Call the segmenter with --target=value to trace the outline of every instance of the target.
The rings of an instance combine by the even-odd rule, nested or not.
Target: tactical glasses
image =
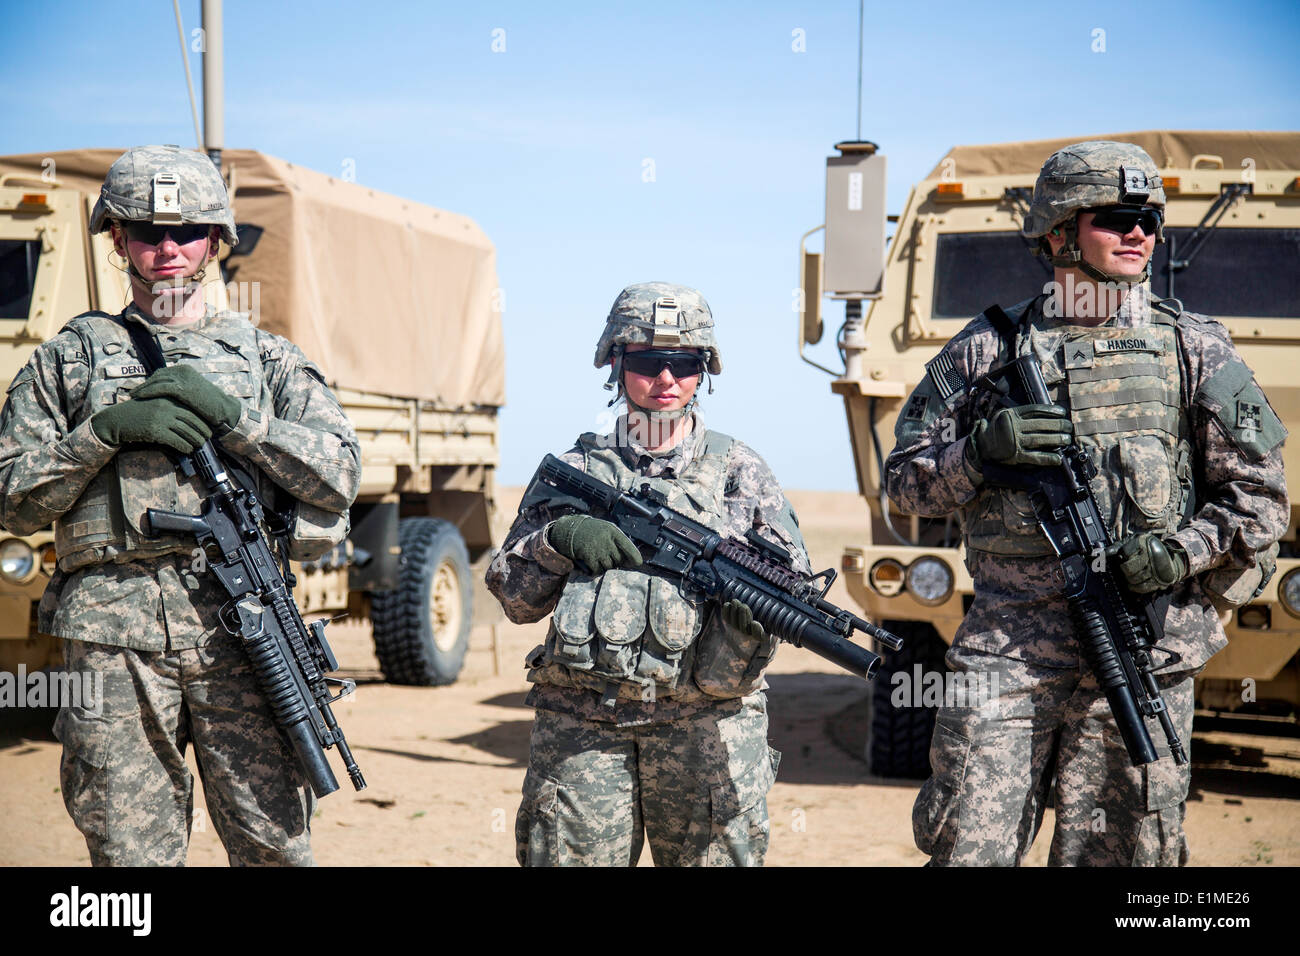
[[[1161,224],[1163,217],[1162,210],[1157,207],[1121,204],[1085,210],[1093,214],[1092,225],[1098,228],[1114,231],[1124,236],[1133,230],[1134,225],[1139,225],[1146,236],[1155,235]]]
[[[632,352],[625,352],[622,358],[623,368],[636,374],[648,377],[658,377],[666,367],[675,379],[681,379],[702,374],[705,367],[705,361],[702,355],[676,350],[651,349]]]
[[[173,241],[182,246],[207,237],[212,226],[208,224],[155,224],[147,222],[123,222],[123,229],[129,239],[156,246],[163,242],[165,236],[170,235]]]

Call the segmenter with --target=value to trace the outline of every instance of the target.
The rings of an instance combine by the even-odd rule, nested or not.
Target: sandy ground
[[[328,632],[343,669],[360,687],[335,709],[370,787],[352,793],[336,757],[331,757],[345,788],[321,801],[313,827],[316,858],[321,865],[514,865],[513,822],[526,763],[531,711],[523,706],[522,658],[544,635],[544,624],[519,627],[503,621],[493,635],[490,626],[477,627],[462,679],[450,688],[410,688],[385,685],[372,652],[368,627],[342,622]],[[773,832],[768,865],[920,865],[925,859],[912,844],[910,814],[918,783],[871,777],[862,758],[865,685],[809,653],[786,647],[770,675],[771,743],[785,755],[769,801]],[[1300,865],[1300,738],[1209,730],[1197,731],[1192,752],[1194,774],[1186,821],[1195,865]],[[0,729],[0,865],[81,865],[87,861],[85,845],[67,815],[58,792],[59,745],[42,723],[9,715]],[[841,546],[861,538],[865,509],[852,493],[792,493],[817,568],[838,566]],[[198,797],[189,861],[195,865],[224,866],[225,854]],[[1051,829],[1051,811],[1028,862],[1045,864]],[[502,508],[508,522],[518,499],[519,489],[502,489]],[[839,583],[829,597],[842,606],[852,606]]]

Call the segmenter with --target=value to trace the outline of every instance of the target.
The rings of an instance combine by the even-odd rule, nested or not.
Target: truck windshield
[[[1218,317],[1237,316],[1300,318],[1300,229],[1266,229],[1221,227],[1212,230],[1188,267],[1175,273],[1173,293],[1189,310]],[[1186,241],[1193,231],[1187,228],[1166,229],[1166,244],[1157,245],[1153,256],[1152,289],[1157,296],[1170,295],[1167,265],[1171,252],[1176,259],[1186,256]]]
[[[1173,293],[1190,310],[1218,317],[1238,316],[1300,318],[1300,229],[1266,229],[1219,227],[1212,231],[1188,267],[1175,273]],[[1045,268],[1045,260],[1033,256],[1018,232],[943,233],[938,237],[932,315],[936,318],[971,318],[993,303],[1008,306],[1040,293],[1051,275]],[[1170,295],[1168,264],[1171,249],[1176,258],[1183,258],[1191,228],[1166,229],[1166,243],[1155,247],[1152,272],[1152,292],[1161,297]]]
[[[30,308],[32,293],[41,245],[39,240],[5,240],[0,240],[0,318],[27,319]]]
[[[936,318],[972,318],[993,304],[1009,306],[1041,293],[1045,283],[1051,281],[1052,273],[1042,258],[1033,256],[1025,240],[1016,232],[942,233],[938,238],[932,314]]]

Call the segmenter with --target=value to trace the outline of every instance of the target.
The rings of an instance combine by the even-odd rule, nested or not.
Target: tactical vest
[[[1045,330],[1021,327],[1017,336],[1017,354],[1035,353],[1040,361],[1046,386],[1057,403],[1068,407],[1078,443],[1087,451],[1099,471],[1090,483],[1100,511],[1115,541],[1143,530],[1163,535],[1177,531],[1193,490],[1190,426],[1182,401],[1180,364],[1174,318],[1156,308],[1151,310],[1151,324],[1129,328],[1063,326]],[[966,548],[999,555],[1042,556],[1054,553],[1040,530],[1028,493],[984,484],[968,512]]]
[[[673,691],[684,673],[689,673],[692,644],[705,622],[706,602],[684,594],[676,582],[651,570],[616,568],[594,578],[576,569],[571,573],[552,617],[552,640],[548,642],[549,659],[584,677],[617,683],[656,687],[658,691]],[[647,485],[666,496],[667,506],[717,531],[723,531],[723,504],[727,458],[733,439],[718,432],[706,431],[700,450],[683,475],[670,479],[645,477],[630,469],[619,453],[590,432],[577,439],[583,450],[587,473],[624,491]]]
[[[198,479],[183,479],[171,457],[154,447],[123,446],[90,483],[70,509],[54,523],[56,552],[60,568],[65,572],[96,563],[131,560],[180,551],[189,553],[197,547],[192,537],[165,534],[154,538],[144,533],[145,513],[150,508],[197,515],[203,499]],[[230,312],[199,329],[154,330],[169,364],[187,363],[227,393],[256,409],[263,407],[263,369],[255,328],[242,317]],[[131,391],[145,381],[146,374],[120,318],[90,312],[72,319],[65,328],[80,337],[90,366],[88,390],[79,406],[72,410],[71,425],[76,426],[104,408],[127,399]],[[241,468],[253,475],[259,474],[243,458],[225,452]],[[260,488],[263,496],[272,489]]]

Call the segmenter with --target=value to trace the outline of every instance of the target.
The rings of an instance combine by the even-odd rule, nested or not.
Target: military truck
[[[872,511],[870,539],[845,549],[841,559],[848,589],[867,615],[907,639],[903,651],[888,653],[873,688],[867,758],[874,774],[924,778],[934,707],[893,706],[894,675],[942,673],[944,653],[973,597],[955,516],[933,519],[901,515],[886,499],[881,478],[900,407],[945,341],[991,304],[1011,305],[1041,292],[1053,273],[1019,233],[1040,165],[1054,150],[1083,139],[1110,139],[1140,144],[1160,165],[1168,200],[1165,244],[1155,247],[1152,290],[1223,321],[1276,411],[1293,433],[1300,422],[1300,387],[1294,368],[1300,361],[1300,133],[1146,131],[954,148],[911,191],[901,216],[884,216],[884,158],[872,143],[846,142],[828,162],[824,252],[801,249],[800,353],[823,336],[822,293],[847,301],[838,340],[844,370],[832,370],[831,388],[844,402],[860,492]],[[1276,574],[1261,594],[1224,618],[1230,645],[1213,658],[1196,683],[1198,706],[1220,712],[1241,712],[1294,720],[1300,699],[1300,553],[1295,492]],[[1293,437],[1283,453],[1293,488],[1300,477],[1300,448]],[[886,220],[897,224],[886,245]]]
[[[387,195],[252,151],[225,150],[223,165],[231,190],[241,241],[205,279],[205,293],[215,305],[252,313],[255,323],[294,341],[321,367],[357,430],[362,446],[362,479],[348,540],[320,560],[295,567],[297,599],[304,614],[370,618],[380,668],[390,682],[425,685],[451,683],[461,671],[477,604],[482,621],[497,611],[495,602],[474,599],[476,572],[493,547],[494,475],[498,460],[497,410],[504,402],[504,344],[493,245],[475,223],[465,217]],[[92,308],[116,313],[130,300],[127,277],[111,263],[108,235],[88,236],[87,223],[104,176],[121,149],[91,149],[0,158],[0,377],[9,382],[38,344],[54,336],[70,317]],[[0,535],[0,671],[58,665],[57,642],[37,632],[35,608],[56,565],[50,530],[25,538]]]

